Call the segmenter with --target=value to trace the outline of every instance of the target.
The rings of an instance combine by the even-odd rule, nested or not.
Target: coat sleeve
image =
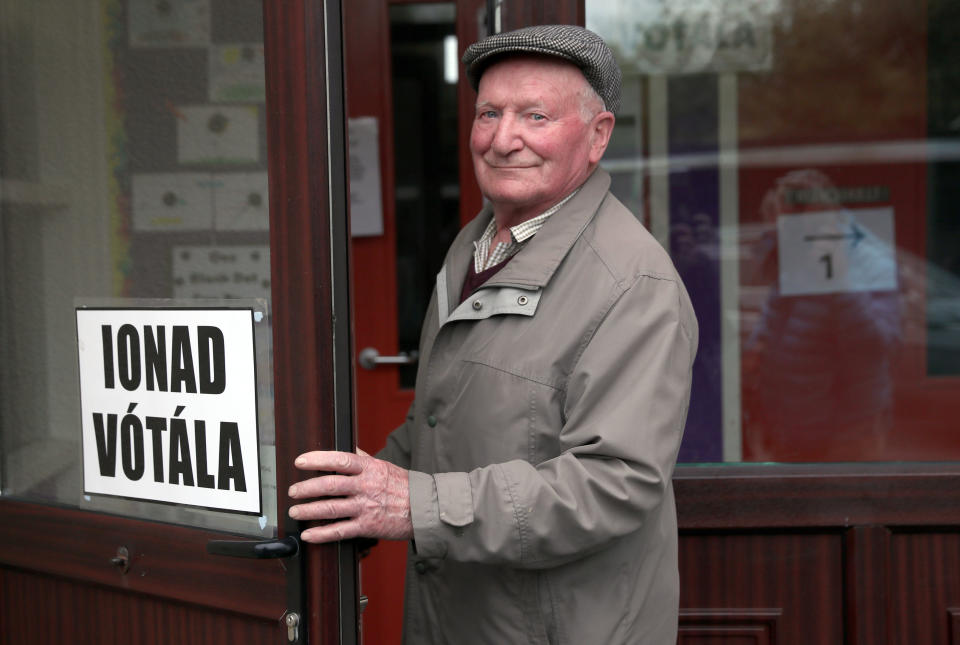
[[[657,511],[670,482],[683,431],[690,394],[692,365],[698,342],[697,324],[685,290],[677,280],[641,274],[614,302],[581,353],[566,384],[560,456],[537,465],[520,460],[494,464],[466,473],[410,473],[410,497],[416,550],[419,556],[501,564],[524,568],[547,568],[580,558],[641,527],[652,512]]]

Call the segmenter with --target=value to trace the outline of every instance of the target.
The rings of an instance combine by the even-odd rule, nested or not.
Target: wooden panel
[[[955,529],[949,532],[895,532],[891,537],[891,588],[897,591],[890,605],[892,643],[959,643],[957,609],[960,605],[960,533]]]
[[[684,609],[680,611],[678,645],[772,645],[777,642],[778,624],[782,611],[778,609]]]
[[[960,609],[956,608],[950,608],[948,611],[948,619],[950,639],[949,641],[950,645],[960,645]]]
[[[882,526],[852,527],[844,536],[845,555],[845,577],[846,641],[847,645],[875,645],[888,642],[888,614],[886,610],[891,598],[889,579],[890,559],[890,530]]]
[[[250,560],[208,555],[205,550],[208,539],[224,539],[222,534],[68,509],[55,509],[29,504],[4,501],[0,503],[0,562],[8,565],[141,593],[173,597],[192,604],[268,618],[282,615],[285,605],[285,575],[279,560]],[[109,562],[121,545],[130,551],[130,570],[125,574]]]
[[[721,616],[728,616],[739,632],[730,633],[731,637],[754,639],[745,641],[717,641],[705,640],[688,642],[761,643],[765,637],[758,627],[771,624],[765,616],[780,612],[779,620],[770,628],[770,642],[787,645],[808,645],[812,643],[843,643],[843,598],[842,539],[839,533],[742,534],[738,533],[694,534],[683,532],[680,541],[681,609],[694,609],[703,615],[704,608],[715,611],[714,620],[719,621]],[[722,624],[701,626],[707,631],[689,636],[710,639],[722,633]],[[762,610],[760,614],[752,616],[744,610]]]
[[[679,466],[674,474],[680,529],[742,529],[784,527],[833,527],[844,528],[856,525],[960,525],[960,464],[889,464],[864,463],[858,464],[777,465]]]
[[[280,643],[284,634],[277,615],[271,620],[254,618],[200,608],[144,595],[128,593],[102,586],[71,581],[0,567],[0,595],[4,600],[0,605],[0,641],[6,645],[34,645],[38,643],[95,643],[99,645],[164,645],[174,643],[181,645],[228,645]]]

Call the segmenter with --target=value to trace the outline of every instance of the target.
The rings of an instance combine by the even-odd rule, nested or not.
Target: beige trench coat
[[[667,254],[629,211],[608,192],[609,175],[599,169],[508,265],[461,305],[459,296],[473,247],[491,217],[486,209],[462,230],[447,255],[422,331],[415,400],[405,423],[392,434],[379,456],[410,469],[410,502],[415,534],[408,557],[404,630],[406,644],[494,645],[522,643],[589,645],[641,644],[672,645],[676,640],[678,605],[677,525],[671,478],[687,412],[698,328],[689,298]]]

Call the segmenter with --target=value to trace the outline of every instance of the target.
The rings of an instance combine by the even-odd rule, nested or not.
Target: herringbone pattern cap
[[[615,113],[619,107],[621,94],[621,72],[610,49],[598,35],[582,27],[571,25],[538,25],[493,35],[469,46],[462,59],[472,86],[477,89],[484,70],[498,58],[511,53],[532,53],[558,57],[568,60],[579,67],[587,80],[604,102],[606,109]]]

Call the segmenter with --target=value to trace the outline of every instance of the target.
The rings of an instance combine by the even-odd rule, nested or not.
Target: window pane
[[[3,495],[131,515],[259,533],[272,533],[276,514],[268,507],[264,518],[214,518],[201,511],[84,496],[80,463],[80,423],[75,300],[108,299],[115,303],[140,302],[145,298],[192,302],[206,298],[270,298],[261,6],[258,1],[178,0],[0,0],[0,274],[0,421]],[[272,479],[273,426],[261,428],[265,482]],[[271,395],[264,391],[258,404],[272,410]],[[263,495],[265,504],[276,505],[273,493]],[[261,342],[264,360],[269,364],[269,346]]]
[[[627,0],[616,3],[587,1],[587,25],[611,43],[624,71],[624,103],[605,163],[614,176],[613,191],[641,217],[672,255],[691,294],[701,327],[692,401],[680,459],[686,462],[939,460],[960,458],[950,425],[960,401],[960,230],[955,223],[960,135],[960,47],[956,44],[960,10],[945,0],[914,3],[847,0],[750,2]]]

